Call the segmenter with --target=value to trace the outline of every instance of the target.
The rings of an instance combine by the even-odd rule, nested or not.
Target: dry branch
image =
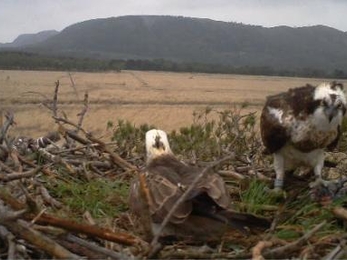
[[[45,202],[53,207],[58,208],[62,208],[63,206],[63,204],[55,199],[51,196],[50,195],[48,191],[43,185],[39,185],[39,191],[42,196],[42,197]]]
[[[57,107],[58,93],[59,85],[59,81],[58,79],[55,83],[55,88],[53,98],[52,108],[53,116],[56,117],[57,117]]]
[[[304,234],[304,235],[295,241],[283,246],[269,250],[266,250],[263,254],[265,258],[280,258],[286,255],[288,256],[291,252],[295,250],[303,244],[307,242],[310,237],[311,237],[318,231],[326,225],[327,221],[323,221],[312,229]]]
[[[0,138],[0,143],[1,145],[6,138],[6,135],[10,127],[11,126],[15,124],[14,117],[14,116],[13,112],[7,111],[6,112],[5,116],[6,120],[5,123],[3,123],[1,127]]]
[[[252,260],[262,260],[265,258],[262,255],[262,251],[266,248],[274,246],[272,241],[259,241],[256,246],[252,249]]]
[[[84,100],[83,102],[84,106],[81,112],[78,114],[79,118],[78,125],[77,123],[78,129],[77,127],[76,132],[77,134],[80,129],[81,129],[83,120],[86,113],[88,109],[88,92],[86,92],[84,96]]]
[[[116,259],[129,259],[130,256],[128,255],[124,255],[124,254],[113,251],[99,246],[94,243],[89,242],[85,240],[70,234],[69,233],[66,237],[66,239],[70,242],[76,243],[91,250],[95,252],[100,253],[107,257],[110,257]]]
[[[78,223],[73,221],[63,219],[55,217],[45,213],[43,213],[38,219],[37,217],[36,223],[44,225],[50,225],[56,227],[62,228],[69,231],[74,232],[81,233],[95,237],[98,237],[107,240],[125,245],[135,245],[139,244],[145,245],[145,242],[139,238],[134,236],[127,233],[118,232],[114,232],[108,229],[102,228],[97,227],[92,225]],[[4,201],[10,205],[13,209],[18,210],[22,210],[27,207],[14,198],[4,189],[0,189],[0,199]],[[24,215],[24,219],[31,220],[36,216],[30,213]]]
[[[45,236],[39,232],[31,228],[30,228],[29,224],[22,220],[18,220],[15,222],[11,222],[13,221],[2,223],[5,227],[15,235],[27,241],[38,248],[44,251],[51,256],[55,258],[62,259],[79,259],[80,257],[70,252],[63,247],[58,244],[53,240]]]
[[[135,166],[129,163],[116,154],[108,148],[106,144],[102,141],[94,137],[90,134],[86,136],[88,137],[87,138],[93,142],[98,144],[99,146],[95,147],[99,150],[108,154],[109,154],[110,158],[112,162],[120,167],[124,170],[129,171],[127,170],[134,171],[138,171],[138,168]]]
[[[128,245],[147,244],[139,238],[131,235],[127,233],[118,232],[114,232],[108,229],[80,223],[55,217],[48,214],[43,214],[37,221],[38,224],[49,225],[62,228],[72,232],[81,233],[94,237],[96,237],[125,245]]]
[[[27,178],[35,176],[36,174],[42,170],[42,166],[40,166],[25,172],[15,172],[7,174],[1,173],[0,174],[0,181],[2,181],[6,182],[18,179]]]

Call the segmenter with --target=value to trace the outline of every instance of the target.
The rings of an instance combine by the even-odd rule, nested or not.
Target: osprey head
[[[162,155],[172,155],[172,151],[171,151],[167,136],[167,135],[164,131],[156,129],[153,129],[146,132],[146,144],[147,162],[154,159],[155,158]]]
[[[340,124],[344,115],[346,111],[346,98],[343,91],[343,84],[335,82],[331,82],[329,83],[323,83],[317,86],[315,90],[314,96],[314,100],[317,101],[318,105],[314,113],[316,117],[320,120],[324,119],[325,122],[328,122],[328,124],[336,125]]]

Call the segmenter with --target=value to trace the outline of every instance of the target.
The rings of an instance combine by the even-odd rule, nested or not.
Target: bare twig
[[[327,221],[323,221],[312,229],[306,233],[301,237],[295,241],[283,246],[270,250],[266,250],[263,255],[265,258],[274,257],[282,257],[285,255],[289,256],[289,253],[301,246],[304,243],[318,231],[327,223]]]
[[[342,240],[338,245],[325,256],[321,259],[326,260],[343,259],[341,258],[344,254],[345,256],[347,255],[346,240]]]
[[[0,224],[4,225],[7,221],[11,221],[16,220],[22,216],[23,216],[23,214],[27,212],[27,209],[22,209],[17,211],[13,211],[8,208],[4,207],[5,206],[0,206]]]
[[[78,132],[81,128],[84,117],[88,109],[88,92],[86,92],[84,96],[84,100],[83,102],[84,106],[82,110],[78,115],[79,116],[79,120],[77,126],[78,126],[76,130],[76,133],[78,133]]]
[[[94,243],[89,242],[76,236],[69,234],[67,234],[66,239],[71,242],[76,243],[89,249],[89,250],[93,250],[95,252],[103,254],[105,256],[110,257],[116,259],[129,259],[130,257],[131,256],[127,255],[110,250],[99,246]]]
[[[95,237],[97,237],[111,241],[125,245],[145,245],[148,244],[139,238],[129,234],[120,232],[114,232],[108,229],[98,227],[90,225],[78,223],[73,221],[68,220],[55,217],[46,213],[44,213],[37,219],[36,223],[44,225],[50,225],[55,227],[59,227],[70,231],[75,232],[86,234]],[[0,188],[0,198],[10,205],[13,209],[18,210],[26,209],[26,205],[25,205],[14,198],[4,189]],[[23,217],[28,220],[32,220],[37,215],[29,214],[25,214]]]
[[[78,125],[65,118],[57,117],[58,116],[53,116],[53,119],[57,120],[55,121],[59,123],[60,122],[70,125],[78,129],[78,127],[80,131],[81,131],[85,134],[88,134],[88,132],[82,128],[81,127],[79,128],[78,126]],[[61,130],[59,128],[60,133],[62,134]],[[60,125],[61,127],[61,124]]]
[[[35,175],[39,172],[41,171],[42,167],[43,166],[39,166],[34,169],[32,169],[26,172],[15,172],[7,174],[0,173],[0,180],[7,182],[10,181],[23,178],[27,178],[31,177]]]
[[[22,238],[38,248],[44,251],[51,256],[55,258],[62,259],[79,259],[78,255],[73,254],[58,244],[52,239],[45,236],[39,232],[29,227],[29,226],[25,221],[21,220],[17,220],[16,222],[6,222],[2,224],[15,235]]]
[[[219,170],[218,173],[220,175],[223,177],[230,177],[234,179],[241,180],[245,179],[245,176],[241,174],[234,171],[228,170]]]
[[[253,247],[252,252],[252,260],[262,260],[265,258],[262,255],[262,251],[266,248],[272,247],[273,246],[273,242],[271,241],[259,241],[256,246]]]
[[[150,193],[149,195],[149,190],[147,186],[144,174],[139,172],[138,175],[139,184],[140,188],[139,190],[142,201],[143,199],[144,205],[143,210],[141,214],[142,224],[143,224],[143,228],[148,239],[153,239],[153,235],[151,226],[152,220],[151,222],[150,205],[152,203]]]
[[[120,167],[125,170],[138,171],[137,167],[131,164],[126,161],[109,149],[105,143],[98,139],[94,137],[90,134],[88,134],[87,137],[91,141],[96,143],[100,145],[95,147],[97,148],[97,149],[102,151],[108,153],[112,162]]]
[[[68,74],[71,84],[71,86],[74,90],[76,96],[78,99],[78,91],[77,91],[75,83],[71,73],[69,71]]]
[[[13,112],[9,111],[6,111],[5,117],[6,119],[5,123],[2,124],[0,135],[0,144],[2,144],[5,139],[8,130],[14,123],[15,125],[14,116]]]
[[[52,110],[54,118],[55,117],[57,117],[57,107],[58,93],[59,85],[59,81],[58,79],[55,83],[55,89],[53,97]]]
[[[46,188],[42,185],[39,185],[39,190],[42,197],[45,202],[53,207],[58,208],[62,208],[62,203],[58,201],[51,196],[50,195]]]

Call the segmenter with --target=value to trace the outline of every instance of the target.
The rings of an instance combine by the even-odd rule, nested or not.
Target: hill
[[[45,31],[42,31],[38,33],[32,34],[23,34],[18,36],[12,43],[8,43],[0,44],[0,47],[13,48],[23,47],[33,45],[42,42],[55,35],[59,33],[58,31],[54,30],[49,30]]]
[[[59,33],[24,50],[32,52],[69,56],[105,59],[164,59],[176,62],[194,62],[225,65],[239,67],[245,66],[256,67],[268,67],[283,70],[301,69],[305,68],[321,70],[338,70],[347,71],[347,33],[328,27],[319,25],[315,26],[294,28],[285,26],[269,28],[230,22],[224,22],[195,18],[164,16],[124,16],[111,18],[90,20],[71,25]]]

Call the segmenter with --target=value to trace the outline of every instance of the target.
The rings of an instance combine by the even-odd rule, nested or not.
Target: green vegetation
[[[145,133],[149,130],[156,127],[149,125],[145,124],[141,125],[137,129],[130,121],[118,120],[117,124],[114,128],[113,135],[111,139],[117,144],[117,148],[123,156],[129,157],[134,156],[143,156],[145,153],[145,147],[144,143],[145,137]],[[113,123],[110,124],[113,126]]]
[[[62,202],[67,208],[66,210],[70,213],[72,217],[79,218],[87,211],[96,219],[111,217],[117,217],[119,213],[127,210],[128,183],[119,181],[112,181],[104,179],[93,179],[95,180],[83,181],[69,181],[69,182],[58,180],[53,184],[50,185],[50,191],[54,197]]]

